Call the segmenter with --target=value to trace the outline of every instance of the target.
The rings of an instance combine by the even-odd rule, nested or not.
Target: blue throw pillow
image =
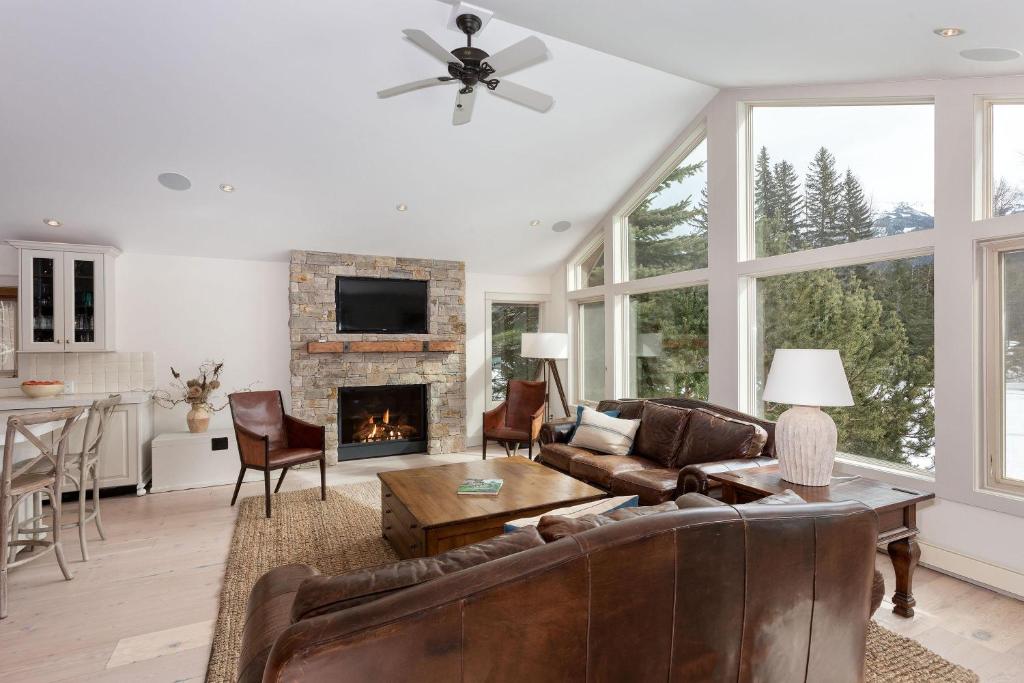
[[[576,420],[574,425],[568,434],[568,439],[570,442],[574,434],[581,421],[585,405],[581,404],[577,406],[577,411]],[[600,412],[607,416],[617,418],[620,414],[620,410],[609,410]]]

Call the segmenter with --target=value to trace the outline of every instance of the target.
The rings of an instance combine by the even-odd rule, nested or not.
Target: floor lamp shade
[[[521,355],[525,358],[552,359],[567,359],[569,355],[569,341],[567,333],[523,333],[521,341]]]
[[[789,404],[793,406],[781,415],[776,423],[775,436],[781,477],[792,483],[809,486],[824,486],[830,483],[837,443],[837,429],[831,417],[820,410],[821,406],[849,406],[854,404],[840,355],[837,350],[812,349],[778,349],[775,353],[762,396],[765,401]]]

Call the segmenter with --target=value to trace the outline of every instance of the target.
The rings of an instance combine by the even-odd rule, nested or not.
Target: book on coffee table
[[[464,480],[457,490],[457,495],[497,495],[503,484],[503,479],[478,479],[472,478]]]

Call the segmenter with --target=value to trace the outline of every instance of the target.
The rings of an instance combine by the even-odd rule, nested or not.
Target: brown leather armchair
[[[524,443],[528,443],[528,457],[533,458],[533,444],[538,438],[544,418],[544,410],[546,403],[546,384],[542,381],[509,380],[506,400],[494,409],[483,413],[483,459],[486,459],[488,440],[498,441],[509,455],[518,450],[519,446]]]
[[[326,501],[326,487],[325,428],[311,424],[285,414],[280,390],[232,393],[228,396],[241,463],[241,467],[231,503],[235,504],[245,473],[250,468],[264,471],[266,517],[271,517],[270,471],[282,468],[282,473],[274,491],[278,492],[290,466],[319,460],[321,479],[321,498]]]

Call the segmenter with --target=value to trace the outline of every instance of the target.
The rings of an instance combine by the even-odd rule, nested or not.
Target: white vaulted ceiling
[[[554,95],[556,107],[542,115],[492,96],[478,98],[472,124],[452,127],[454,88],[433,88],[378,101],[377,89],[444,73],[440,64],[401,37],[403,28],[422,28],[451,49],[463,43],[465,37],[445,28],[450,6],[429,0],[329,1],[232,0],[159,2],[138,0],[11,0],[5,3],[0,35],[0,237],[107,243],[132,251],[280,260],[293,248],[462,259],[472,268],[504,272],[540,272],[558,263],[716,92],[711,87],[543,34],[553,59],[515,74],[513,81]],[[493,52],[536,32],[503,22],[499,13],[473,43]],[[157,184],[157,174],[171,171],[189,176],[193,189],[175,193]],[[564,219],[576,227],[560,235],[549,228]],[[56,230],[41,223],[52,215],[65,223]],[[238,187],[231,195],[218,190],[220,182]]]

